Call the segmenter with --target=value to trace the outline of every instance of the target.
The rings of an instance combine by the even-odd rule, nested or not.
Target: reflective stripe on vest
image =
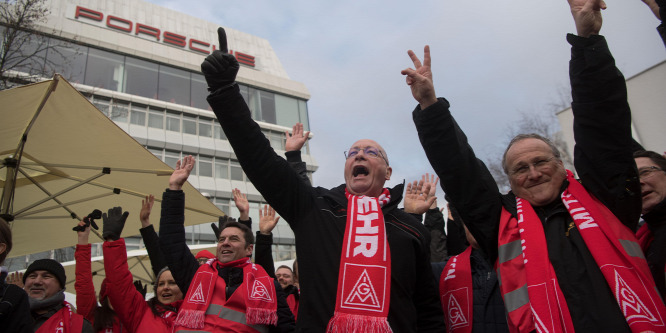
[[[623,239],[619,239],[619,241],[626,253],[630,256],[640,258],[644,260],[645,260],[645,258],[642,250],[639,244],[636,242],[629,240]]]
[[[248,325],[246,321],[246,314],[223,306],[218,304],[211,303],[204,314],[209,315],[213,315],[223,319],[235,322],[252,328],[260,332],[268,332],[268,327],[265,325]],[[205,331],[198,331],[180,330],[177,332],[207,332]]]
[[[509,312],[513,311],[529,303],[529,298],[527,286],[526,284],[521,287],[513,291],[509,292],[504,295],[504,299],[506,310]]]
[[[500,264],[507,262],[517,257],[522,254],[522,244],[520,239],[519,239],[503,245],[498,248],[498,259]]]

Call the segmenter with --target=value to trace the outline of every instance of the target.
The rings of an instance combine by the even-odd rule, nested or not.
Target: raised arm
[[[150,216],[154,202],[154,195],[150,195],[142,199],[142,204],[139,216],[142,227],[140,230],[141,235],[150,259],[152,270],[155,277],[163,267],[167,266],[167,264],[159,244],[159,237],[153,226],[150,222]]]
[[[442,188],[460,210],[470,230],[481,246],[491,258],[496,258],[499,221],[502,206],[500,194],[496,184],[484,163],[477,159],[464,134],[450,113],[448,101],[442,98],[437,99],[434,88],[431,67],[430,49],[427,45],[424,49],[424,60],[423,65],[411,49],[408,53],[416,69],[409,68],[402,71],[415,99],[419,104],[413,112],[413,119],[422,145],[431,165],[440,179]]]
[[[190,251],[186,243],[184,222],[185,200],[185,196],[182,187],[187,180],[194,166],[195,160],[193,156],[187,156],[177,162],[176,167],[169,180],[169,187],[163,194],[160,224],[159,244],[167,264],[170,269],[173,276],[181,291],[186,294],[191,281],[199,267],[197,260]]]
[[[631,130],[631,115],[628,103],[625,79],[617,68],[604,38],[598,34],[602,24],[601,9],[607,8],[602,0],[569,0],[578,36],[568,34],[567,39],[572,46],[572,57],[570,63],[570,76],[572,91],[572,109],[574,116],[574,136],[576,143],[574,151],[574,163],[583,185],[600,200],[631,230],[635,230],[641,210],[641,192],[634,160],[632,155],[633,145]]]
[[[273,261],[272,250],[273,238],[272,231],[275,227],[280,217],[276,215],[275,210],[268,205],[264,205],[264,208],[259,210],[260,215],[259,230],[256,234],[255,259],[255,263],[262,266],[269,276],[276,278],[275,274],[274,259]]]
[[[308,186],[290,166],[287,161],[275,153],[256,122],[252,120],[250,111],[242,97],[235,81],[239,65],[233,55],[227,53],[226,35],[223,28],[219,28],[220,49],[215,51],[203,61],[201,68],[211,91],[208,101],[215,113],[245,173],[253,184],[271,206],[291,225],[292,229],[298,229],[294,224],[301,219],[296,218],[311,209],[314,198],[312,187]]]
[[[303,123],[296,123],[292,128],[292,135],[287,130],[285,133],[286,137],[285,146],[285,157],[293,169],[300,175],[302,180],[307,184],[312,186],[307,174],[306,164],[301,159],[301,150],[308,138],[310,133],[310,131],[304,132]]]
[[[83,231],[77,231],[78,240],[75,252],[75,262],[76,260],[75,273],[76,277],[74,286],[76,294],[76,304],[77,312],[93,323],[94,321],[94,315],[97,305],[97,299],[93,283],[91,264],[91,244],[89,244],[90,223],[80,221],[77,226],[83,228]]]

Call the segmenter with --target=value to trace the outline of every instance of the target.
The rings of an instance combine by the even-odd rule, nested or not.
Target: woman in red
[[[141,292],[137,291],[133,283],[133,278],[128,266],[125,242],[120,237],[128,212],[123,213],[121,207],[115,207],[103,216],[104,220],[103,235],[105,241],[103,245],[105,271],[107,278],[108,297],[122,325],[130,332],[171,332],[174,320],[183,298],[183,295],[168,269],[163,269],[158,273],[155,291],[156,296],[146,302]]]

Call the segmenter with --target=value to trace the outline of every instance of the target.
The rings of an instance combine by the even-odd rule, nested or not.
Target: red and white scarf
[[[328,324],[327,332],[392,332],[387,320],[390,301],[391,257],[385,227],[385,222],[381,207],[390,201],[390,192],[385,188],[379,197],[358,196],[351,194],[345,189],[348,200],[347,213],[347,221],[339,271],[335,314]]]
[[[249,258],[243,258],[223,264],[216,259],[210,259],[197,270],[186,296],[179,310],[175,325],[195,329],[203,329],[205,325],[205,313],[211,302],[216,284],[219,277],[216,267],[239,267],[243,269],[243,282],[244,288],[239,287],[236,292],[247,290],[247,295],[242,295],[245,301],[246,324],[251,325],[277,325],[277,304],[275,287],[272,278],[259,266],[252,263]],[[225,287],[216,292],[225,295]],[[256,294],[258,289],[262,295]],[[226,286],[222,278],[221,283]]]
[[[446,327],[448,332],[463,333],[467,333],[472,332],[473,320],[473,312],[472,308],[473,300],[473,285],[470,258],[473,247],[469,246],[466,250],[460,254],[450,258],[445,267],[440,277],[439,290],[440,299],[446,320]]]
[[[633,233],[616,218],[609,209],[588,193],[580,183],[573,178],[573,174],[567,170],[568,187],[561,195],[562,200],[587,246],[605,278],[628,324],[633,332],[660,331],[666,330],[666,309],[657,292],[645,259]],[[573,325],[566,301],[559,286],[554,270],[549,260],[543,226],[530,204],[525,199],[517,198],[517,219],[513,218],[507,211],[503,210],[500,225],[499,245],[502,252],[502,246],[519,240],[522,254],[508,261],[500,262],[501,289],[509,315],[509,326],[513,332],[528,332],[535,329],[540,332],[574,332]],[[529,302],[515,309],[507,297],[510,293],[514,299],[518,295],[529,295]],[[522,287],[526,290],[526,294],[521,291]]]
[[[40,333],[55,332],[62,333],[77,332],[81,332],[83,321],[83,316],[73,313],[71,305],[67,302],[63,302],[64,307],[51,316],[46,322],[44,322],[36,332]]]

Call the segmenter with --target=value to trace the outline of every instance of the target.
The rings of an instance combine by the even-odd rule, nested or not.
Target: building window
[[[214,199],[214,203],[219,209],[225,213],[225,215],[229,215],[230,213],[230,200],[228,199],[216,197]]]
[[[122,92],[123,90],[122,83],[124,82],[123,78],[124,70],[124,56],[117,54],[97,49],[90,48],[88,54],[86,66],[84,84],[99,88]]]
[[[215,178],[224,179],[229,179],[229,164],[228,160],[220,158],[215,158]]]
[[[212,136],[212,123],[213,125],[212,119],[199,117],[199,121],[198,126],[199,132],[199,136],[204,137],[211,138]]]
[[[197,135],[197,131],[196,127],[197,127],[196,119],[195,117],[183,114],[182,125],[183,129],[183,133],[186,134]]]
[[[50,42],[51,47],[47,51],[47,63],[51,64],[55,71],[60,73],[64,77],[71,83],[83,83],[84,79],[84,70],[86,66],[86,60],[88,51],[87,47],[60,40],[51,37]]]
[[[147,147],[147,151],[148,150],[154,155],[158,158],[163,161],[163,150],[159,148],[155,148]]]
[[[132,104],[131,106],[130,123],[134,125],[145,126],[146,124],[146,111],[147,107],[143,105],[136,104]]]
[[[180,132],[180,124],[181,118],[180,114],[176,113],[168,112],[167,110],[166,123],[166,129],[170,131]]]
[[[109,118],[116,122],[128,122],[129,105],[128,103],[114,100],[111,108]]]
[[[213,161],[212,157],[207,157],[199,155],[197,159],[198,160],[199,168],[199,176],[209,177],[213,177]]]
[[[95,96],[92,101],[92,102],[96,108],[106,116],[108,117],[109,115],[110,103],[110,99],[101,98],[97,96]]]
[[[201,109],[212,110],[206,99],[209,93],[207,88],[208,86],[202,74],[192,73],[191,76],[192,77],[191,84],[191,99],[190,106]]]
[[[153,109],[151,108],[148,115],[148,126],[152,128],[161,129],[165,128],[164,127],[164,111],[160,110]]]
[[[160,65],[159,76],[159,84],[158,99],[164,101],[175,103],[182,105],[190,105],[190,73],[184,70],[179,69],[167,66]]]
[[[131,94],[154,99],[157,97],[158,77],[158,64],[130,57],[126,57],[125,65],[124,82],[125,92]]]
[[[176,169],[175,168],[178,160],[180,160],[181,156],[180,152],[167,150],[165,153],[164,162],[172,168]]]
[[[214,130],[214,138],[217,139],[223,140],[227,140],[227,138],[224,132],[221,127],[220,123],[216,120],[214,120],[213,128]]]
[[[273,93],[265,91],[261,91],[260,95],[261,101],[261,113],[262,117],[261,120],[272,124],[276,124],[276,115],[275,100],[275,96]]]
[[[291,127],[295,124],[299,122],[299,117],[298,100],[294,98],[289,97],[277,94],[275,94],[275,105],[277,121],[277,124],[282,126]]]
[[[233,180],[242,181],[244,180],[243,171],[238,161],[231,161],[230,164],[230,179]]]

